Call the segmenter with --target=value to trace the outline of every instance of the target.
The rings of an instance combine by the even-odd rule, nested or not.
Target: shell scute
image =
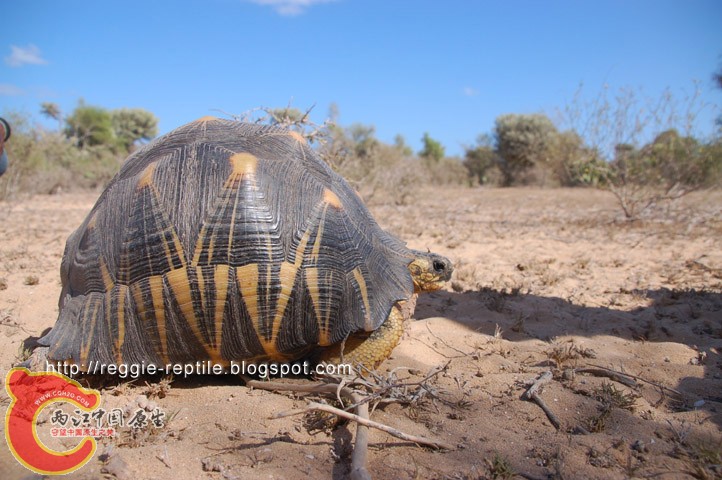
[[[160,364],[209,360],[220,363],[248,359],[294,359],[318,346],[334,345],[356,331],[374,331],[386,318],[395,302],[410,298],[414,289],[407,266],[413,257],[401,241],[381,230],[352,188],[319,159],[309,146],[284,129],[213,119],[203,119],[173,131],[135,152],[112,180],[81,227],[68,240],[62,268],[61,312],[55,327],[41,342],[50,345],[50,358],[86,363],[90,358],[103,362]]]

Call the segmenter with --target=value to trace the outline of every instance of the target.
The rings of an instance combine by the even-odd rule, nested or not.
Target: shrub
[[[694,138],[691,133],[699,111],[698,92],[679,102],[667,90],[658,98],[643,97],[633,90],[622,89],[611,98],[606,87],[592,102],[582,102],[579,96],[565,109],[563,122],[585,139],[586,145],[576,150],[581,153],[579,159],[565,162],[569,181],[591,185],[608,190],[614,194],[626,218],[635,219],[663,204],[667,205],[692,191],[718,184],[722,165],[718,140],[706,144]],[[644,140],[654,138],[645,145]]]
[[[501,160],[499,166],[503,174],[503,184],[507,186],[516,183],[526,183],[522,175],[534,166],[543,167],[548,159],[549,152],[555,140],[557,133],[556,127],[546,115],[536,114],[529,115],[509,114],[497,117],[495,122],[494,133],[496,152]]]
[[[16,113],[9,113],[6,117],[13,127],[13,134],[7,146],[10,163],[7,173],[0,178],[0,199],[10,199],[21,193],[31,194],[40,193],[54,193],[61,190],[70,190],[82,188],[97,188],[103,186],[116,173],[124,156],[114,153],[112,148],[101,145],[79,149],[72,140],[57,132],[50,132],[38,127],[31,126],[28,116]]]
[[[465,156],[463,164],[467,171],[470,180],[482,185],[497,184],[501,182],[499,175],[500,172],[498,168],[501,163],[501,159],[493,147],[491,137],[486,135],[479,135],[476,146],[465,148]]]

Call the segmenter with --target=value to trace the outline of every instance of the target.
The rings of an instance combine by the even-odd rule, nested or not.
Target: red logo
[[[19,462],[32,471],[42,474],[66,474],[81,468],[93,457],[97,447],[96,440],[90,436],[85,436],[75,448],[67,451],[57,451],[47,448],[38,437],[36,429],[37,418],[42,409],[52,403],[59,402],[68,402],[85,411],[91,411],[100,405],[100,395],[98,391],[81,387],[79,383],[59,373],[53,372],[31,372],[24,368],[12,368],[6,376],[6,389],[11,399],[5,418],[5,435],[9,448]]]

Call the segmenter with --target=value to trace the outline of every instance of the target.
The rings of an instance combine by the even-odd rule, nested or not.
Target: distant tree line
[[[498,116],[492,133],[479,136],[475,145],[466,149],[464,164],[476,182],[498,186],[529,185],[574,187],[590,186],[607,190],[614,194],[626,218],[635,219],[696,190],[720,186],[722,179],[722,117],[716,118],[717,130],[710,138],[701,139],[694,136],[693,127],[702,108],[698,100],[698,90],[692,95],[678,102],[667,90],[658,98],[644,98],[637,91],[625,89],[613,93],[606,89],[586,104],[577,98],[567,106],[556,124],[543,114],[510,114]],[[712,77],[717,86],[722,90],[722,69]]]
[[[717,118],[718,130],[713,138],[702,140],[694,136],[691,127],[695,120],[695,96],[680,106],[668,93],[645,104],[634,92],[603,92],[587,105],[577,99],[566,107],[562,120],[554,122],[544,114],[506,114],[498,116],[491,132],[479,135],[474,144],[466,147],[462,158],[448,157],[442,144],[425,131],[421,139],[422,148],[415,153],[400,134],[390,144],[377,139],[374,125],[353,124],[342,127],[338,122],[338,106],[331,105],[327,121],[320,125],[311,122],[309,113],[292,107],[256,109],[236,119],[287,126],[302,133],[332,167],[354,184],[366,199],[405,203],[411,201],[421,185],[484,185],[504,187],[522,185],[565,187],[597,187],[614,193],[626,218],[635,219],[649,209],[698,189],[719,186],[722,175],[722,118]],[[64,115],[55,103],[42,103],[40,113],[59,122],[56,132],[29,126],[29,120],[20,116],[11,119],[17,126],[13,139],[14,173],[0,179],[0,199],[15,191],[50,192],[65,188],[102,186],[117,170],[123,159],[139,145],[157,135],[157,118],[147,110],[123,108],[112,110],[90,105],[81,100],[70,114]],[[722,90],[722,70],[712,78]]]
[[[545,115],[537,114],[525,115],[511,114],[497,117],[493,134],[480,136],[475,146],[466,149],[464,163],[470,174],[480,184],[493,184],[501,186],[521,185],[562,186],[601,186],[626,182],[673,187],[698,187],[711,186],[719,180],[720,156],[720,138],[703,142],[691,136],[685,136],[673,128],[659,133],[650,141],[642,146],[626,143],[615,144],[610,159],[596,147],[587,145],[579,134],[574,131],[559,132]]]
[[[654,208],[699,189],[718,186],[722,177],[722,134],[704,141],[678,129],[674,110],[681,108],[666,94],[655,103],[656,110],[647,109],[631,94],[615,95],[611,101],[607,96],[594,99],[593,106],[581,114],[582,105],[570,105],[565,128],[561,128],[544,114],[507,114],[497,117],[493,131],[479,136],[474,145],[466,147],[463,158],[446,157],[444,145],[425,132],[421,138],[422,148],[415,154],[399,134],[390,145],[376,138],[374,126],[358,124],[343,127],[333,120],[319,126],[309,123],[307,114],[295,109],[271,109],[269,114],[256,119],[297,129],[313,142],[329,164],[355,185],[366,199],[380,198],[398,203],[407,203],[422,185],[486,185],[503,187],[525,185],[549,187],[593,187],[608,190],[614,194],[626,218],[635,219]],[[338,116],[338,108],[333,106],[329,119]],[[694,111],[693,105],[683,105],[685,111]],[[686,118],[689,125],[695,118]]]
[[[124,108],[112,110],[90,105],[81,100],[70,114],[64,115],[58,105],[53,103],[41,103],[40,113],[58,122],[58,130],[48,130],[33,124],[28,115],[10,112],[4,114],[13,126],[12,142],[9,146],[11,166],[0,180],[0,199],[12,198],[21,193],[53,193],[64,190],[95,188],[102,188],[118,170],[124,158],[140,144],[156,136],[158,120],[153,114],[145,110]]]
[[[609,190],[616,196],[626,217],[632,219],[663,202],[674,200],[690,192],[708,187],[719,186],[722,175],[722,142],[719,136],[705,142],[672,128],[659,132],[647,143],[640,145],[633,143],[616,143],[606,151],[601,144],[589,144],[574,130],[559,131],[547,116],[539,114],[523,115],[511,114],[498,117],[492,135],[480,136],[475,146],[466,149],[464,164],[477,183],[505,186],[520,185],[561,186],[570,187],[589,186]]]

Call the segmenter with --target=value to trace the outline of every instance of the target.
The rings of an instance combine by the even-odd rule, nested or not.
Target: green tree
[[[647,171],[651,173],[648,182],[657,183],[668,189],[674,188],[697,189],[705,185],[713,176],[713,172],[719,167],[718,163],[719,159],[712,155],[708,155],[702,144],[694,137],[680,135],[676,129],[670,129],[658,135],[653,142],[642,149],[642,156]]]
[[[419,153],[420,157],[430,162],[437,163],[445,156],[445,149],[441,143],[431,138],[428,133],[424,133],[422,140],[423,147]]]
[[[522,173],[534,166],[547,161],[549,150],[555,141],[557,134],[556,128],[549,118],[541,114],[508,114],[497,117],[494,129],[494,135],[497,153],[501,160],[500,167],[503,174],[503,183],[508,186],[515,182]]]
[[[104,108],[87,105],[81,100],[71,115],[66,118],[66,124],[65,133],[68,138],[74,139],[77,145],[82,148],[87,146],[104,145],[113,145],[115,142],[111,114]]]
[[[500,164],[500,159],[492,145],[493,141],[489,135],[480,135],[477,139],[476,146],[472,147],[466,148],[463,163],[468,172],[469,176],[480,184],[485,184],[490,183],[490,172]]]
[[[713,141],[701,146],[700,154],[708,166],[707,169],[707,179],[704,186],[715,186],[719,188],[722,184],[722,138],[718,138]]]
[[[13,127],[12,169],[0,179],[0,199],[11,198],[20,193],[41,193],[45,194],[87,188],[95,188],[105,185],[118,170],[122,157],[103,145],[90,148],[78,148],[74,139],[68,139],[62,131],[48,131],[35,125],[29,114],[20,114],[9,111],[4,114]]]
[[[129,151],[136,142],[143,140],[148,141],[157,135],[158,131],[157,125],[158,119],[151,112],[137,108],[132,109],[122,108],[110,112],[113,131],[118,142],[126,151]]]

